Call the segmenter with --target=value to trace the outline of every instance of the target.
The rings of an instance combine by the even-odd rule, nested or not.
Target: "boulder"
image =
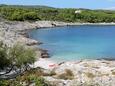
[[[50,56],[47,50],[45,50],[41,49],[41,58],[49,58]]]

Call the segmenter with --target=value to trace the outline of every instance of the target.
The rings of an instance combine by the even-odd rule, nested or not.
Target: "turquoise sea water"
[[[111,59],[115,59],[115,26],[103,26],[89,25],[85,25],[83,26],[71,26],[59,27],[55,27],[51,29],[49,28],[34,30],[29,33],[30,37],[39,41],[43,42],[45,44],[40,45],[39,47],[43,48],[48,50],[51,56],[51,59],[62,61],[66,61],[71,60],[71,61],[75,60],[86,59],[101,59],[106,58]]]

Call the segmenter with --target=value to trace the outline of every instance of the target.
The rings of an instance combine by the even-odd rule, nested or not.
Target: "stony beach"
[[[115,61],[99,60],[86,60],[70,62],[56,63],[58,62],[51,61],[47,59],[40,58],[39,60],[35,62],[34,67],[40,67],[46,69],[46,70],[55,72],[55,74],[54,76],[44,77],[45,79],[49,81],[56,86],[76,86],[76,84],[80,84],[77,86],[115,86]],[[37,45],[42,43],[35,40],[29,38],[27,32],[30,30],[35,29],[39,29],[45,27],[65,26],[70,25],[115,25],[115,23],[97,23],[93,24],[89,23],[68,23],[52,21],[45,21],[27,22],[29,21],[21,22],[15,22],[7,21],[3,20],[5,21],[0,21],[0,41],[2,41],[10,47],[16,43],[21,43],[19,44],[25,45],[28,47],[36,48]],[[38,57],[41,57],[41,49],[37,49]],[[87,84],[91,84],[89,85],[83,85],[84,83]]]

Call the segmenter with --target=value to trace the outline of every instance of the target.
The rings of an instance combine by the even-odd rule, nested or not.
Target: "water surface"
[[[103,26],[89,25],[86,25],[82,26],[69,26],[61,27],[47,28],[42,29],[34,30],[29,33],[31,38],[35,39],[44,43],[45,44],[40,45],[39,47],[49,50],[50,56],[51,54],[51,59],[57,60],[60,61],[76,60],[87,59],[100,59],[107,58],[111,59],[112,57],[114,60],[115,54],[115,26]]]

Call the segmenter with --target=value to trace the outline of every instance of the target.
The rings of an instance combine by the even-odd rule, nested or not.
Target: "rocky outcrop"
[[[82,61],[66,62],[58,66],[57,66],[53,69],[52,69],[55,74],[55,75],[51,77],[52,76],[48,77],[43,77],[47,80],[54,86],[114,86],[115,82],[115,61],[93,60],[84,60]],[[74,78],[71,78],[72,77]]]
[[[41,53],[41,58],[49,58],[50,56],[48,52],[48,50],[40,49]]]
[[[27,36],[27,31],[29,30],[41,28],[58,26],[63,26],[68,24],[63,22],[49,21],[42,21],[30,22],[26,21],[22,22],[12,21],[14,22],[8,21],[3,20],[5,21],[0,21],[0,40],[9,45],[12,45],[18,41],[19,42],[26,44],[30,46],[38,44],[41,44],[41,42],[37,42],[36,40],[30,39],[29,38],[28,34]]]

